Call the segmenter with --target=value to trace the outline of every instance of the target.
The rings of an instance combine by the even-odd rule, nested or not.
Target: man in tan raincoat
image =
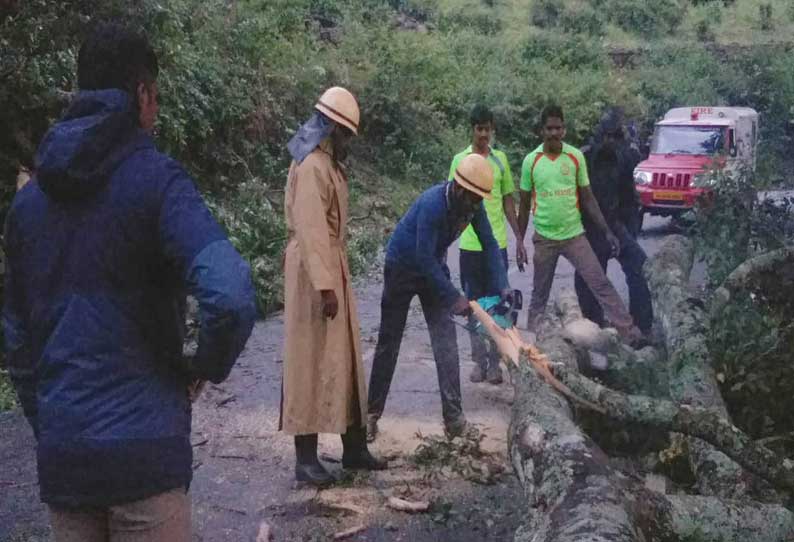
[[[366,391],[359,333],[359,324],[346,253],[348,206],[348,184],[341,162],[346,157],[348,143],[358,131],[359,109],[353,94],[342,88],[334,86],[323,94],[316,105],[314,115],[300,129],[288,145],[293,160],[289,173],[285,198],[285,213],[289,235],[285,259],[285,344],[281,420],[281,429],[295,436],[296,456],[296,479],[321,486],[332,483],[334,479],[319,462],[317,455],[317,433],[341,433],[344,449],[342,464],[347,469],[383,469],[387,465],[370,455],[366,443]]]

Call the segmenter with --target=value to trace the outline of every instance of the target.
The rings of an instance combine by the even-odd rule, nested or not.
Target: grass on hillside
[[[735,0],[731,6],[724,6],[722,0],[714,0],[695,6],[688,0],[681,0],[685,10],[682,22],[674,34],[650,40],[659,42],[679,43],[683,40],[700,41],[704,27],[716,43],[723,45],[746,45],[770,42],[789,41],[794,33],[794,0]],[[501,23],[505,36],[511,40],[525,37],[531,24],[531,11],[537,0],[492,0],[494,8],[488,8],[484,0],[413,0],[412,4],[422,6],[436,5],[440,14],[462,11],[481,11],[494,13]],[[604,39],[606,45],[619,48],[633,48],[649,42],[649,37],[626,31],[609,22]],[[761,10],[763,6],[771,6],[770,28],[763,28]],[[575,9],[579,5],[593,4],[587,0],[562,0],[560,4]]]

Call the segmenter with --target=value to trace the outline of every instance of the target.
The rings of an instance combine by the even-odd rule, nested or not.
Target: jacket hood
[[[57,200],[79,200],[91,195],[105,186],[116,167],[135,148],[134,141],[147,136],[139,127],[138,119],[129,94],[116,88],[96,91],[82,91],[78,93],[61,120],[51,127],[41,142],[36,155],[36,175],[40,188],[50,197]]]

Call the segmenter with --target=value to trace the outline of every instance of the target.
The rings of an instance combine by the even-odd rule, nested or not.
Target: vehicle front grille
[[[652,186],[660,188],[681,189],[689,188],[691,181],[691,174],[687,173],[664,173],[654,172],[652,176]]]

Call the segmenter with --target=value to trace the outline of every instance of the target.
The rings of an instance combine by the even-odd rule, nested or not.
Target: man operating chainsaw
[[[396,364],[410,303],[414,296],[419,297],[428,327],[438,375],[445,432],[449,439],[460,435],[468,430],[461,403],[459,360],[455,329],[450,315],[466,316],[470,313],[469,300],[452,284],[446,261],[447,249],[471,223],[486,255],[489,291],[500,292],[505,299],[511,295],[507,282],[506,270],[482,202],[490,196],[494,180],[493,169],[485,158],[477,154],[469,154],[456,166],[452,182],[445,182],[432,187],[421,195],[398,224],[387,246],[384,271],[384,286],[381,304],[381,320],[378,342],[375,352],[369,388],[368,439],[373,441],[377,433],[377,423],[383,412]]]

